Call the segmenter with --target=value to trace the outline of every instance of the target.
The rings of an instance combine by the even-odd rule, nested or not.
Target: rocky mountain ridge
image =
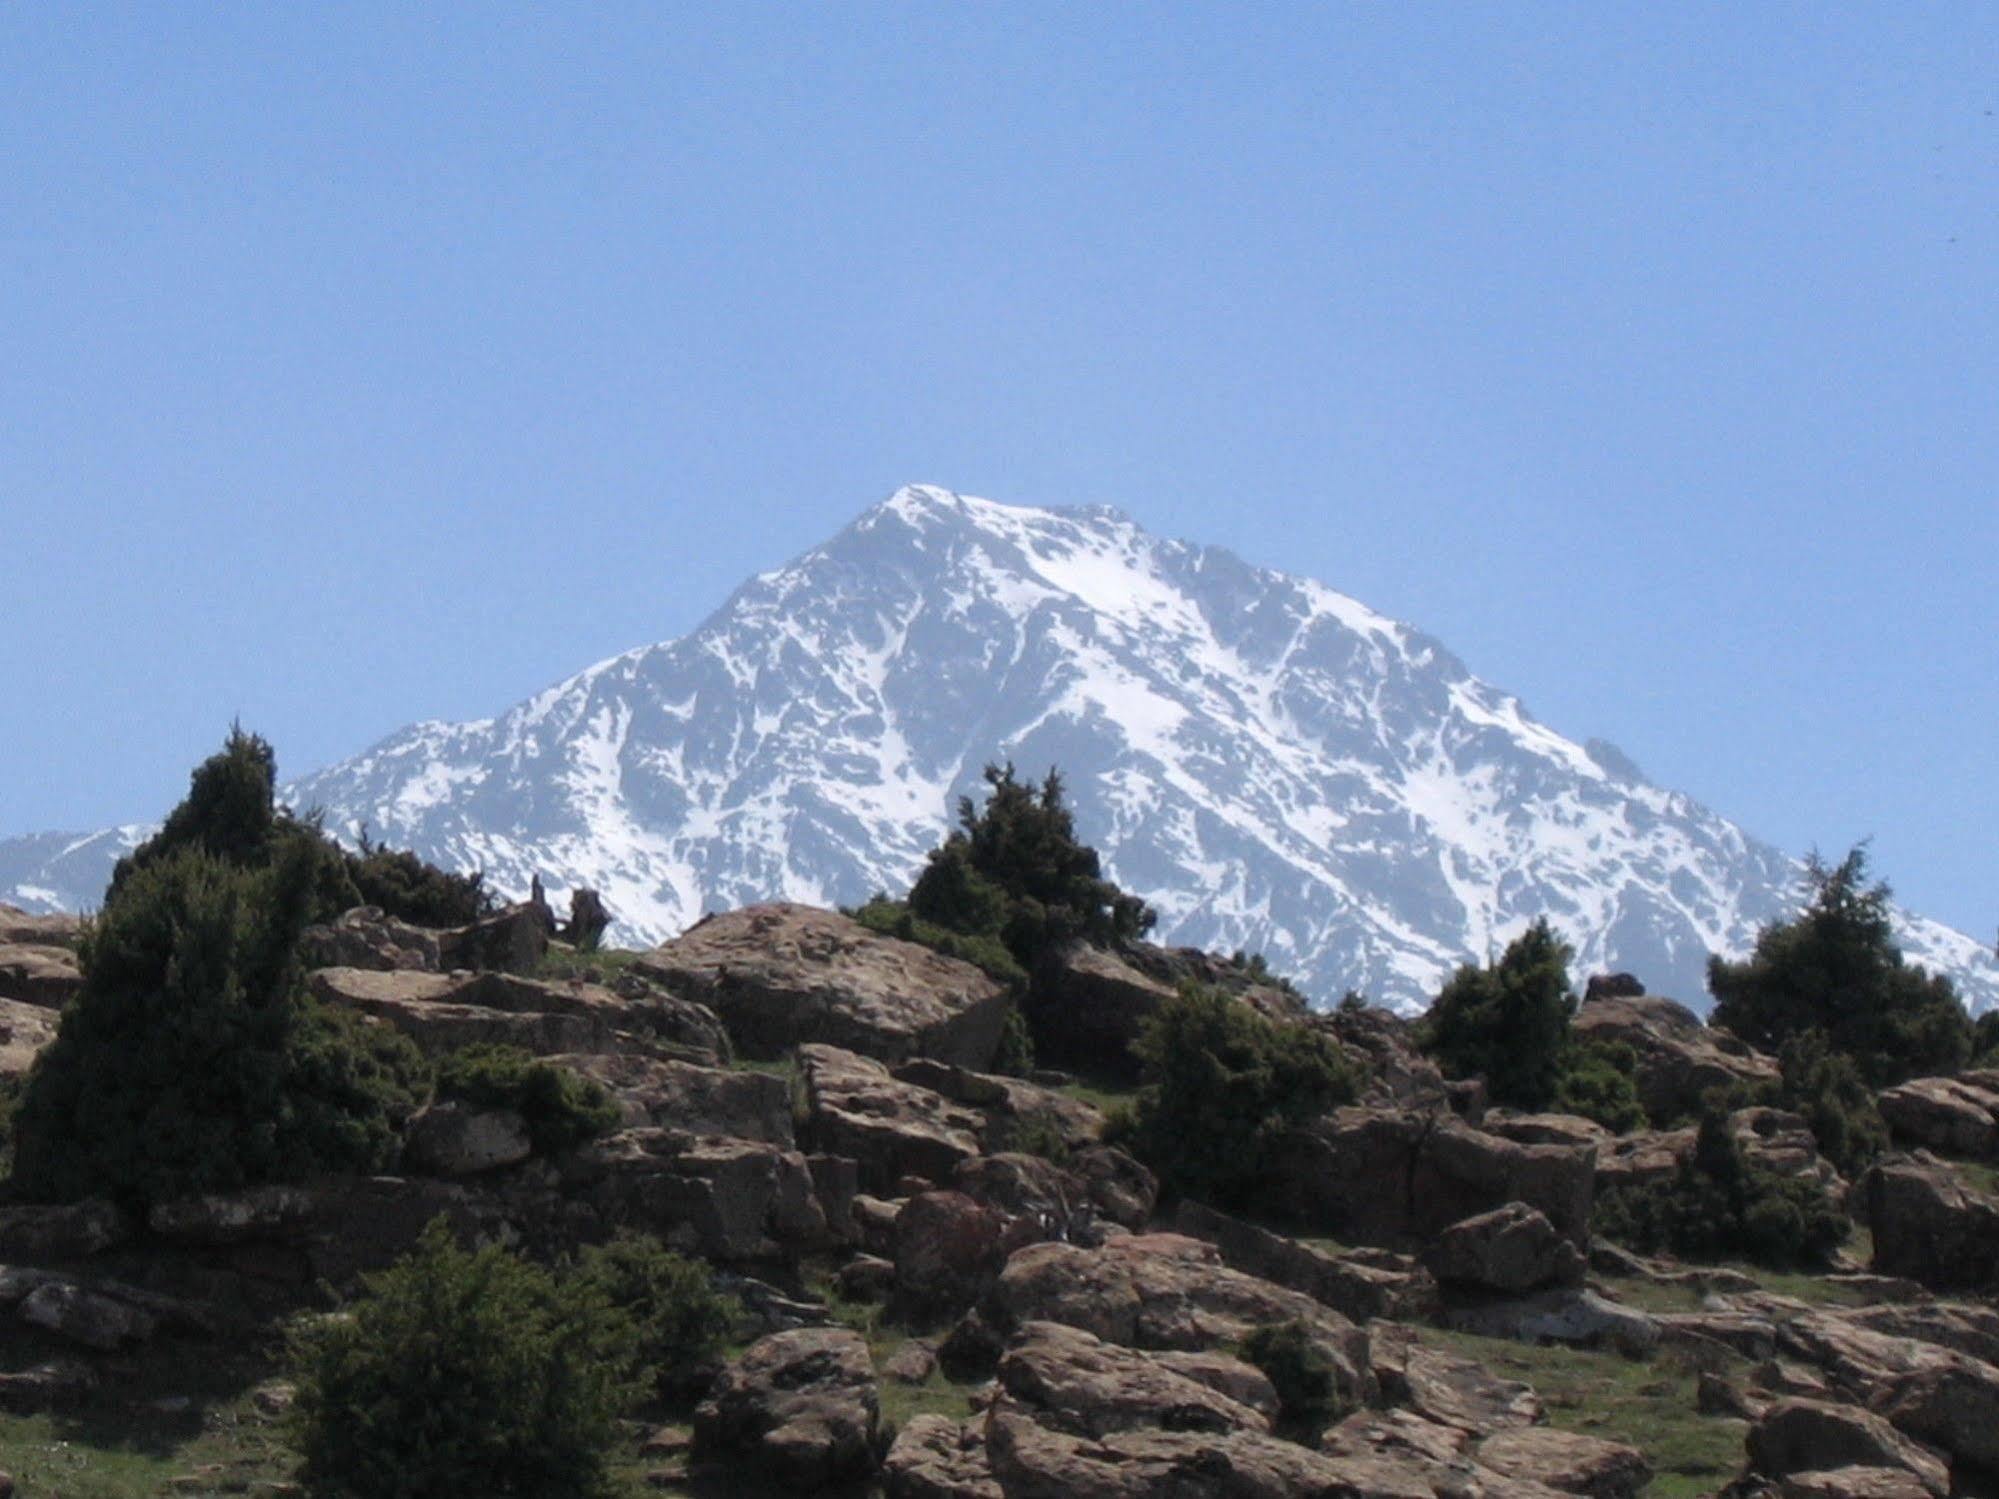
[[[1580,969],[1626,969],[1702,1008],[1706,955],[1745,952],[1758,926],[1796,906],[1797,863],[1681,794],[1654,786],[1608,744],[1578,745],[1535,721],[1517,699],[1475,678],[1443,645],[1320,584],[1251,566],[1222,549],[1154,538],[1114,510],[1033,510],[912,486],[788,565],[753,578],[689,636],[606,660],[486,721],[418,724],[284,789],[288,803],[323,808],[329,830],[351,841],[363,831],[449,867],[484,869],[491,889],[518,896],[537,873],[553,893],[584,884],[604,892],[624,943],[658,942],[710,911],[778,898],[833,906],[905,887],[989,759],[1062,769],[1082,836],[1102,851],[1113,876],[1160,911],[1159,937],[1181,945],[1259,951],[1322,1004],[1353,988],[1405,1011],[1422,1005],[1457,962],[1485,957],[1543,913],[1577,946]],[[38,909],[93,905],[115,858],[147,831],[137,826],[70,839],[49,835],[0,842],[0,898]],[[1900,934],[1911,959],[1952,975],[1975,1010],[1999,1002],[1999,961],[1981,942],[1908,914]]]

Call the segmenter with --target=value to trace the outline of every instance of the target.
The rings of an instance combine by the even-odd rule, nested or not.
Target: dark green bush
[[[1280,1404],[1280,1420],[1290,1427],[1311,1430],[1321,1428],[1341,1415],[1335,1361],[1301,1319],[1261,1325],[1252,1330],[1242,1345],[1242,1357],[1263,1372],[1275,1388]]]
[[[1146,1026],[1135,1048],[1142,1064],[1142,1083],[1130,1118],[1118,1124],[1130,1147],[1174,1190],[1233,1206],[1253,1195],[1268,1170],[1272,1150],[1287,1132],[1314,1120],[1358,1095],[1358,1077],[1352,1064],[1332,1041],[1311,1026],[1271,1022],[1246,1004],[1217,990],[1190,985],[1162,1007]]]
[[[1645,1128],[1648,1120],[1635,1086],[1636,1056],[1628,1044],[1617,1042],[1582,1042],[1571,1038],[1559,1054],[1554,1093],[1550,1105],[1554,1111],[1586,1117],[1619,1134]]]
[[[1039,789],[1017,780],[1012,766],[987,765],[984,774],[991,791],[982,810],[968,796],[959,803],[959,828],[930,857],[909,895],[908,908],[918,920],[967,935],[999,937],[1020,967],[1031,973],[1043,955],[1077,938],[1103,944],[1140,937],[1151,928],[1156,914],[1103,876],[1097,851],[1078,841],[1058,773],[1052,769]]]
[[[1545,1110],[1556,1097],[1573,1009],[1567,969],[1572,951],[1541,918],[1508,946],[1498,961],[1483,968],[1464,964],[1448,982],[1416,1030],[1418,1043],[1451,1077],[1483,1077],[1492,1102],[1528,1110]]]
[[[295,1332],[290,1355],[297,1395],[291,1421],[306,1490],[318,1499],[459,1499],[470,1494],[506,1499],[589,1499],[610,1493],[606,1454],[639,1387],[633,1376],[637,1339],[631,1321],[610,1306],[598,1281],[584,1275],[561,1280],[497,1247],[466,1253],[439,1219],[404,1262],[366,1281],[366,1294],[340,1316],[315,1319]]]
[[[1852,1059],[1866,1083],[1878,1089],[1920,1074],[1951,1071],[1963,1065],[1971,1051],[1972,1029],[1950,980],[1908,965],[1892,938],[1890,892],[1886,883],[1867,884],[1865,849],[1857,846],[1835,867],[1813,855],[1806,865],[1812,900],[1796,919],[1767,926],[1760,932],[1750,959],[1737,963],[1711,958],[1708,984],[1717,1001],[1710,1020],[1766,1051],[1780,1052],[1791,1039],[1821,1030],[1830,1049]]]
[[[1802,1115],[1811,1127],[1820,1152],[1842,1174],[1853,1178],[1889,1147],[1888,1131],[1876,1105],[1874,1091],[1868,1087],[1853,1059],[1832,1049],[1823,1032],[1812,1030],[1788,1039],[1779,1055],[1782,1075],[1777,1104]]]
[[[437,1094],[479,1107],[511,1109],[523,1116],[536,1151],[553,1153],[618,1128],[622,1116],[615,1102],[602,1086],[563,1066],[537,1058],[519,1047],[482,1043],[447,1055],[437,1066]]]
[[[394,850],[372,842],[363,828],[358,852],[345,855],[347,872],[361,904],[379,907],[388,915],[424,927],[446,927],[468,925],[491,913],[495,902],[483,886],[483,874],[454,874],[435,867],[408,850]]]
[[[716,1290],[709,1265],[669,1250],[654,1237],[623,1232],[607,1244],[584,1249],[574,1272],[632,1325],[636,1338],[636,1362],[639,1373],[664,1395],[682,1395],[702,1385],[713,1373],[711,1366],[741,1315],[736,1300]]]
[[[241,868],[264,868],[286,859],[304,859],[311,868],[305,922],[323,922],[358,905],[378,905],[389,915],[424,926],[468,925],[493,907],[479,874],[457,875],[440,870],[407,851],[392,850],[371,842],[363,830],[360,853],[348,853],[323,832],[317,814],[297,815],[275,804],[275,753],[267,740],[245,731],[234,725],[222,749],[191,772],[189,795],[167,816],[159,832],[117,863],[106,897],[107,906],[131,876],[183,849],[193,848]]]
[[[1026,1077],[1035,1067],[1035,1051],[1032,1033],[1023,1012],[1015,1005],[1008,1008],[992,1067],[993,1072],[1012,1077]]]
[[[1739,1257],[1770,1268],[1822,1267],[1848,1235],[1850,1223],[1814,1180],[1781,1177],[1750,1164],[1731,1131],[1725,1106],[1716,1098],[1703,1110],[1694,1153],[1673,1176],[1646,1185],[1613,1189],[1598,1196],[1593,1218],[1594,1232],[1640,1252],[1669,1251],[1684,1258],[1709,1262]]]
[[[14,1184],[28,1198],[61,1202],[103,1194],[134,1205],[330,1171],[381,1171],[396,1160],[399,1126],[428,1090],[428,1070],[408,1042],[390,1030],[320,1005],[305,992],[294,958],[296,938],[315,897],[320,866],[309,846],[293,843],[269,867],[244,867],[191,843],[128,868],[83,946],[84,985],[27,1080],[16,1116]]]
[[[1071,1155],[1069,1143],[1058,1124],[1045,1113],[1014,1118],[999,1129],[989,1147],[992,1152],[1010,1152],[1037,1156],[1057,1165],[1067,1165]]]

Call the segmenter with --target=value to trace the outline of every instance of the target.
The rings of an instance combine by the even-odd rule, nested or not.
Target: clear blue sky
[[[89,827],[163,812],[235,715],[272,738],[291,773],[338,759],[413,718],[483,716],[606,654],[686,631],[746,575],[805,549],[905,480],[1038,504],[1115,502],[1145,524],[1317,577],[1427,629],[1565,733],[1615,740],[1654,775],[1793,850],[1875,836],[1876,863],[1913,905],[1984,936],[1999,919],[1999,12],[1984,6],[1506,5],[42,6],[0,9],[0,633],[13,666],[0,721],[0,832]]]

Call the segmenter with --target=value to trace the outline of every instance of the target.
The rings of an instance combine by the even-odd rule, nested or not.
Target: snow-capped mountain
[[[1405,1009],[1421,1005],[1459,961],[1483,958],[1544,913],[1577,945],[1577,972],[1629,968],[1661,991],[1703,1006],[1707,953],[1737,954],[1799,898],[1799,865],[1683,795],[1653,786],[1611,746],[1574,743],[1530,718],[1517,699],[1477,679],[1439,643],[1320,584],[1249,566],[1225,550],[1154,538],[1116,511],[1028,509],[912,486],[787,566],[752,579],[691,635],[604,661],[487,721],[419,724],[285,789],[289,803],[323,808],[331,831],[410,846],[445,866],[482,869],[500,891],[591,884],[603,893],[629,943],[670,937],[707,911],[778,897],[832,905],[905,888],[988,760],[1011,759],[1028,776],[1061,767],[1083,836],[1102,850],[1115,877],[1157,907],[1161,941],[1262,952],[1323,1003],[1352,987]],[[67,840],[47,835],[0,844],[0,898],[35,906],[92,904],[114,860],[143,827]],[[1999,962],[1977,941],[1911,916],[1901,934],[1911,958],[1951,974],[1976,1009],[1999,1001]]]

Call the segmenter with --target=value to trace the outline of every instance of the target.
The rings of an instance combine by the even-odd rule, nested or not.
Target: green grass
[[[639,951],[602,948],[591,951],[580,951],[562,946],[551,946],[545,953],[537,970],[537,977],[556,980],[578,979],[597,984],[607,984],[644,955]]]
[[[1111,1077],[1078,1075],[1069,1083],[1062,1086],[1058,1091],[1074,1099],[1090,1105],[1107,1114],[1120,1104],[1135,1100],[1138,1090],[1137,1085]]]
[[[1642,1492],[1644,1499],[1694,1499],[1717,1491],[1743,1465],[1745,1422],[1698,1414],[1695,1403],[1699,1369],[1687,1358],[1668,1351],[1643,1360],[1559,1345],[1542,1346],[1426,1329],[1420,1339],[1476,1360],[1498,1375],[1529,1383],[1543,1399],[1550,1426],[1634,1445],[1647,1455],[1656,1476]]]

